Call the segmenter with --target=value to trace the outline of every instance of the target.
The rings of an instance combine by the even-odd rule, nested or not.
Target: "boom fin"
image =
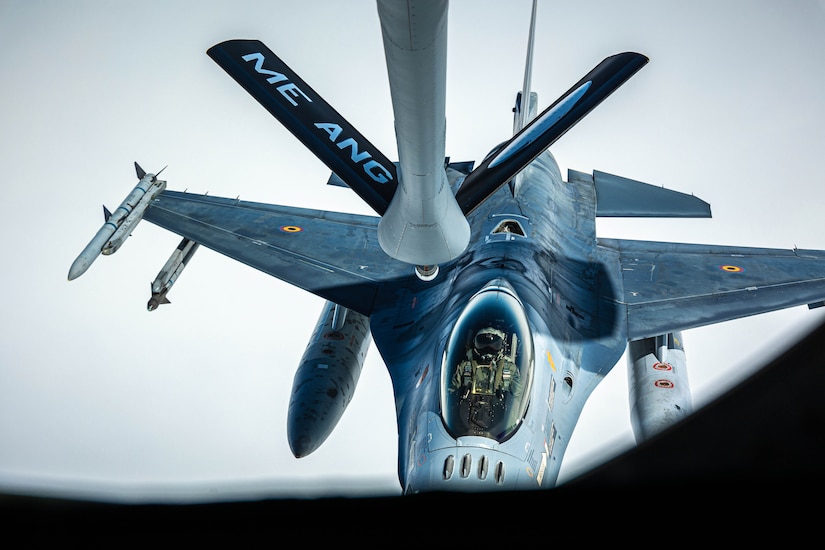
[[[549,107],[481,163],[466,179],[455,196],[465,215],[473,211],[502,185],[506,183],[578,122],[647,63],[649,59],[641,53],[625,52],[608,57],[587,74]]]
[[[207,50],[208,55],[365,201],[372,208],[381,216],[386,211],[397,185],[396,167],[373,145],[267,47],[259,40],[230,40],[215,45]]]
[[[535,96],[532,92],[531,85],[532,76],[533,48],[534,43],[537,6],[537,0],[533,0],[528,41],[523,84],[522,89],[516,104],[514,120],[514,135],[527,125],[531,118],[532,111],[535,106],[533,100]]]

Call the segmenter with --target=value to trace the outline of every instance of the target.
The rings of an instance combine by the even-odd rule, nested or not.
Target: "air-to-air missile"
[[[104,205],[104,214],[105,222],[93,238],[76,259],[70,268],[68,276],[69,281],[75,279],[84,273],[97,258],[100,254],[109,255],[117,251],[141,219],[145,211],[157,195],[166,188],[166,181],[157,179],[158,174],[147,174],[135,161],[135,166],[139,182],[132,191],[114,212],[109,213]]]
[[[147,309],[152,312],[160,306],[171,302],[165,297],[199,246],[199,244],[189,239],[184,238],[169,258],[154,280],[151,285],[151,297],[147,304]]]

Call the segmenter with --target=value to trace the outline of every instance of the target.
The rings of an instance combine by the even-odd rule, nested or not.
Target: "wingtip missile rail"
[[[146,173],[135,161],[135,166],[139,181],[135,187],[115,211],[110,214],[104,205],[104,216],[105,220],[103,225],[73,263],[69,271],[68,280],[75,279],[87,271],[90,266],[100,254],[109,255],[117,251],[143,216],[144,212],[157,195],[166,188],[166,181],[156,179],[162,170],[156,174]]]

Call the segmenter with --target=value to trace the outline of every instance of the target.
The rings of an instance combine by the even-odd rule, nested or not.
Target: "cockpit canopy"
[[[442,370],[441,413],[446,427],[453,437],[470,436],[488,437],[502,442],[510,437],[520,425],[528,406],[534,363],[532,335],[523,306],[510,285],[502,279],[495,279],[472,297],[458,319],[448,339],[443,358]]]

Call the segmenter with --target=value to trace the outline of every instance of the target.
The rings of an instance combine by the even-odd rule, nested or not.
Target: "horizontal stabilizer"
[[[230,40],[211,47],[206,53],[233,78],[379,214],[383,215],[392,199],[397,183],[396,167],[389,160],[281,60],[261,42],[256,40]]]
[[[596,192],[596,217],[650,217],[673,218],[711,218],[711,205],[695,196],[607,173],[593,170],[593,176],[572,170],[568,170],[568,181],[575,181],[583,178],[593,182]]]
[[[614,282],[623,294],[616,304],[627,321],[627,338],[633,340],[700,327],[753,315],[821,302],[825,293],[825,250],[779,249],[599,238],[599,246],[618,255],[621,281]]]
[[[511,179],[647,63],[649,58],[639,53],[627,52],[606,58],[572,87],[560,98],[491,155],[466,178],[456,197],[460,207],[465,214],[470,213],[501,186]]]

